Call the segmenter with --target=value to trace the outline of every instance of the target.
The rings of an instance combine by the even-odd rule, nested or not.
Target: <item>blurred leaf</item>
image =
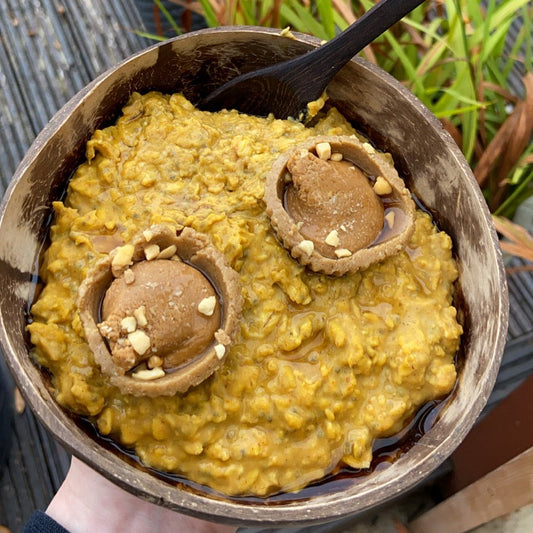
[[[203,14],[209,27],[214,27],[218,25],[218,20],[210,0],[199,0],[203,10]]]
[[[344,0],[332,0],[332,4],[336,12],[341,15],[344,20],[349,24],[355,22],[356,18],[352,8],[351,3]]]
[[[481,156],[475,168],[474,173],[479,184],[484,185],[489,175],[498,161],[500,166],[497,180],[499,184],[507,178],[508,174],[523,153],[530,144],[533,131],[533,73],[527,73],[523,80],[526,91],[525,100],[518,102],[513,111],[496,134]]]
[[[509,183],[512,188],[507,197],[495,211],[496,215],[511,217],[521,203],[533,195],[533,145],[528,149],[531,153],[523,157],[512,174]]]
[[[162,41],[160,42],[167,40],[167,38],[165,37],[159,36],[159,35],[141,31],[134,31],[135,34],[141,37],[156,41]]]
[[[154,0],[154,2],[159,9],[163,14],[166,19],[170,24],[174,31],[175,31],[176,35],[181,35],[182,32],[179,26],[174,19],[170,13],[166,8],[161,1],[162,0]]]
[[[280,13],[289,23],[294,29],[302,32],[311,34],[323,40],[328,40],[328,36],[324,28],[302,4],[296,0],[289,0],[280,6]]]
[[[321,22],[328,39],[334,38],[335,34],[335,27],[333,14],[332,1],[330,0],[317,0],[317,8],[320,19]]]
[[[512,222],[505,218],[493,215],[493,220],[497,231],[509,241],[501,240],[500,245],[503,251],[530,261],[533,261],[533,237],[526,229],[519,225]]]

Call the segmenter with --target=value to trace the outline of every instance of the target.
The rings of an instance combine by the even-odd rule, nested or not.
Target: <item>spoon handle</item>
[[[313,83],[320,87],[322,79],[324,87],[346,63],[366,46],[419,5],[425,0],[382,0],[366,12],[345,30],[330,41],[302,57],[298,58],[301,62],[290,77],[296,77],[309,72],[313,64],[320,65],[320,71],[313,73]],[[304,60],[307,55],[308,60]]]
[[[271,113],[278,118],[296,117],[300,120],[306,116],[309,102],[316,100],[321,96],[331,80],[344,65],[362,49],[416,7],[424,0],[381,0],[343,32],[327,43],[295,58],[238,76],[212,92],[199,103],[200,109],[211,110],[227,108],[261,116],[266,116]]]

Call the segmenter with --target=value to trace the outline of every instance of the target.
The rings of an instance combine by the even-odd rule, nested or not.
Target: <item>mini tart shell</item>
[[[266,178],[264,199],[267,213],[273,228],[282,244],[298,262],[316,272],[337,276],[367,268],[371,265],[397,253],[405,247],[414,230],[415,205],[409,191],[393,166],[387,163],[383,158],[370,144],[361,142],[356,136],[318,136],[298,145],[281,155],[274,163]],[[297,221],[293,220],[283,205],[284,190],[286,186],[287,164],[292,155],[302,150],[315,151],[315,147],[321,143],[329,143],[333,152],[341,153],[345,159],[355,164],[368,176],[381,176],[391,185],[395,201],[405,215],[402,228],[388,239],[353,253],[347,257],[331,258],[323,256],[315,247],[310,254],[300,244],[307,239],[299,232]]]
[[[122,247],[117,247],[95,265],[88,273],[79,290],[77,304],[86,339],[103,374],[109,376],[111,384],[119,388],[122,393],[148,397],[167,396],[182,393],[204,381],[222,365],[231,344],[241,315],[242,301],[240,281],[237,272],[228,265],[224,256],[211,242],[207,236],[187,227],[181,230],[176,230],[164,225],[158,225],[149,228],[132,239],[133,253],[130,264],[121,267],[113,266],[113,261]],[[123,274],[132,264],[145,260],[145,247],[157,244],[162,251],[172,245],[176,246],[176,254],[180,259],[197,268],[209,278],[220,298],[222,304],[221,325],[215,334],[212,345],[204,352],[185,364],[161,377],[151,380],[144,380],[121,374],[115,365],[107,344],[98,329],[99,311],[103,295],[113,280]],[[225,348],[222,357],[220,345]]]

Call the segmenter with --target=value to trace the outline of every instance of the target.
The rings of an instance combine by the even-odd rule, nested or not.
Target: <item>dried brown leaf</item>
[[[204,14],[202,6],[198,1],[178,0],[170,0],[171,2],[191,11],[193,13],[200,14],[198,15],[202,15]]]
[[[514,223],[506,218],[493,215],[493,220],[497,231],[508,240],[501,240],[500,243],[502,250],[512,255],[531,261],[533,261],[533,236],[526,229],[519,225]]]
[[[333,6],[338,13],[345,19],[347,23],[351,25],[355,22],[357,18],[352,8],[350,3],[343,0],[332,0]],[[367,60],[377,65],[377,60],[376,55],[371,44],[366,46],[363,50],[364,55]]]
[[[424,53],[423,58],[420,63],[417,69],[417,75],[422,76],[424,75],[432,69],[434,69],[439,66],[440,66],[441,62],[437,61],[433,62],[433,57],[441,55],[442,51],[445,46],[444,42],[439,42],[434,46],[432,47]]]
[[[533,154],[530,154],[521,159],[521,165],[524,166],[531,164],[533,164]]]
[[[404,21],[400,21],[400,24],[409,36],[411,41],[419,50],[422,55],[424,55],[428,52],[429,47],[420,33],[420,32]]]
[[[480,85],[483,91],[482,94],[483,94],[487,91],[491,91],[501,96],[506,100],[514,104],[518,103],[520,99],[506,88],[491,82],[482,81]],[[482,101],[482,99],[479,100]]]
[[[459,147],[462,146],[462,135],[460,131],[450,120],[445,118],[440,118],[441,122],[444,128],[451,136]]]
[[[522,102],[519,102],[512,114],[507,119],[500,128],[490,143],[484,151],[477,164],[474,173],[477,181],[480,186],[484,185],[488,178],[490,172],[503,152],[505,148],[513,136],[523,104]]]
[[[533,261],[533,249],[525,249],[521,246],[510,242],[502,241],[500,244],[502,251],[503,251],[509,254],[529,261]]]
[[[497,168],[497,182],[502,183],[506,180],[510,171],[517,163],[530,141],[533,130],[533,73],[529,73],[522,79],[527,92],[524,100],[517,103],[514,110],[500,128],[481,156],[475,169],[474,174],[480,186],[485,184],[492,170]]]
[[[372,43],[371,45],[367,45],[363,50],[364,55],[365,53],[365,58],[369,61],[374,64],[377,64],[377,60]]]
[[[348,23],[351,24],[356,21],[356,17],[350,4],[344,0],[332,0],[332,3],[335,8]]]
[[[499,166],[498,181],[499,182],[506,178],[509,174],[512,168],[516,165],[524,151],[530,143],[533,130],[533,73],[530,73],[523,78],[526,89],[526,96],[520,113],[517,120],[517,128],[503,155]]]

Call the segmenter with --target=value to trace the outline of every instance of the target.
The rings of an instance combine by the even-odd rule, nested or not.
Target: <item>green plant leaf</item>
[[[159,36],[159,35],[146,32],[137,30],[134,30],[136,31],[132,32],[141,37],[156,41],[162,41],[160,42],[167,40],[167,38],[165,37]]]
[[[421,79],[416,74],[416,68],[409,58],[400,44],[396,39],[391,32],[387,31],[384,35],[386,39],[397,56],[406,73],[407,77],[412,85],[411,85],[418,97],[424,101],[425,90]]]
[[[333,8],[331,0],[316,0],[317,7],[318,13],[320,17],[321,22],[328,39],[334,38],[335,34],[335,26],[333,14]]]
[[[154,2],[163,14],[166,19],[171,25],[176,34],[177,35],[181,35],[182,33],[181,29],[172,16],[160,0],[154,0]]]
[[[204,14],[204,17],[209,27],[214,27],[218,26],[218,21],[215,12],[211,3],[209,0],[199,0]]]
[[[344,31],[349,25],[349,24],[346,20],[341,14],[336,11],[335,11],[333,17],[334,15],[334,22],[335,26],[340,30],[338,31]]]
[[[291,0],[287,3],[280,4],[280,13],[295,30],[314,35],[320,39],[327,40],[328,37],[323,27],[303,5],[296,0]]]

